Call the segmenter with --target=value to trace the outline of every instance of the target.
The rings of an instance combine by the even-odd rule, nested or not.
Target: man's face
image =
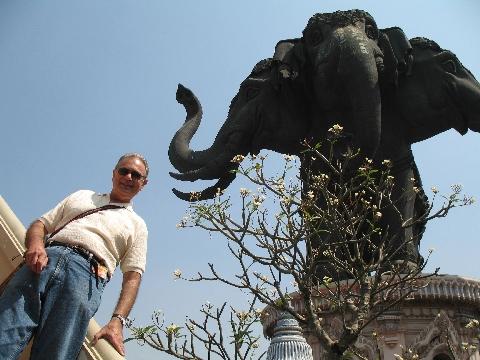
[[[116,202],[127,203],[146,185],[148,181],[145,176],[146,172],[145,166],[141,160],[135,157],[129,157],[122,160],[113,171],[112,182],[112,190],[110,196],[112,201]]]

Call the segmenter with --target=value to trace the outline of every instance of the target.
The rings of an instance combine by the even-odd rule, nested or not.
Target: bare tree
[[[250,294],[254,300],[243,316],[234,310],[230,313],[231,335],[227,344],[221,319],[226,304],[217,309],[203,306],[204,321],[200,323],[188,319],[181,335],[180,327],[165,327],[155,314],[154,324],[143,328],[131,327],[134,337],[159,350],[181,359],[229,358],[242,359],[253,358],[252,351],[257,346],[259,337],[252,335],[252,325],[259,320],[259,312],[254,310],[253,303],[258,302],[266,306],[266,311],[287,311],[311,334],[317,338],[327,352],[328,359],[340,359],[348,354],[354,354],[359,358],[364,358],[355,344],[363,329],[384,312],[411,296],[426,281],[419,281],[437,275],[438,270],[429,274],[423,273],[431,252],[418,265],[398,258],[397,254],[418,241],[421,231],[416,231],[414,237],[403,240],[398,248],[392,249],[392,239],[397,236],[381,225],[383,214],[388,211],[395,213],[400,219],[403,227],[419,227],[432,219],[446,216],[452,208],[472,204],[473,198],[461,196],[461,186],[454,186],[450,195],[442,196],[433,188],[433,201],[426,211],[413,218],[404,219],[391,195],[395,180],[391,173],[391,162],[387,159],[376,169],[370,159],[359,159],[359,152],[349,152],[333,157],[336,139],[341,135],[342,128],[337,125],[330,129],[333,138],[322,146],[305,144],[304,155],[323,165],[302,170],[301,180],[295,158],[286,154],[284,166],[277,176],[269,177],[264,173],[266,156],[254,156],[242,163],[245,157],[238,155],[231,161],[241,163],[237,172],[245,177],[257,190],[241,188],[238,202],[219,192],[214,200],[191,203],[186,217],[181,220],[179,227],[196,227],[225,237],[232,259],[237,265],[236,276],[226,277],[211,263],[207,273],[199,273],[188,281],[216,281],[239,289]],[[343,322],[341,334],[333,336],[322,319],[333,311]],[[200,344],[207,356],[202,358],[194,348]],[[418,195],[423,189],[413,188],[414,195],[405,192],[404,196]],[[292,306],[293,297],[303,305],[299,307]],[[443,203],[435,209],[433,204],[440,199]],[[351,164],[361,164],[353,173]],[[212,321],[216,331],[209,330],[208,326]],[[177,277],[183,278],[178,270]],[[329,169],[323,173],[319,169]],[[192,201],[197,195],[192,193]],[[228,355],[228,347],[233,356]]]

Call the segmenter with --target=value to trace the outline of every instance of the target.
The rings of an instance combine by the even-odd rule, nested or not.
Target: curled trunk
[[[202,110],[201,105],[197,98],[190,90],[179,84],[177,89],[176,98],[178,102],[184,106],[187,113],[185,122],[181,128],[177,131],[172,139],[169,147],[168,154],[171,163],[179,172],[183,173],[196,170],[204,166],[207,162],[220,153],[220,149],[215,144],[203,151],[195,151],[190,148],[190,142],[199,127],[202,117]]]

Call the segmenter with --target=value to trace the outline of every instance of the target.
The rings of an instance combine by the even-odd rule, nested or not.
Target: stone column
[[[268,351],[266,360],[313,360],[312,351],[311,347],[306,341],[302,334],[302,330],[297,321],[287,312],[282,312],[279,317],[275,326],[273,336]]]

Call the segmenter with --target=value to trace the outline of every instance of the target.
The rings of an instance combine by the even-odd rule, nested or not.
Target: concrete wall
[[[24,240],[25,236],[25,228],[10,208],[4,199],[0,195],[0,292],[6,284],[8,279],[22,262],[22,256],[25,250]],[[92,318],[87,331],[87,335],[82,346],[81,353],[78,360],[119,360],[124,359],[106,340],[100,340],[94,348],[90,346],[94,334],[101,328],[96,321]],[[22,360],[27,360],[29,356],[30,344],[19,359]]]

